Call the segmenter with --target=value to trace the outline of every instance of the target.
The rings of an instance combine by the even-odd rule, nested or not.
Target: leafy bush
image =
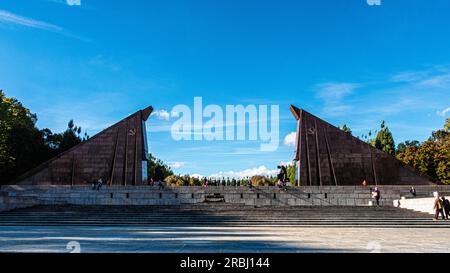
[[[254,176],[253,176],[250,181],[253,186],[261,186],[270,185],[274,185],[274,183],[268,178],[264,176],[258,175]]]

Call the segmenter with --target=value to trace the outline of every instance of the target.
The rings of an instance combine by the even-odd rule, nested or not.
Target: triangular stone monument
[[[364,180],[370,185],[422,185],[433,184],[430,178],[420,174],[414,169],[404,164],[392,156],[375,148],[368,144],[311,114],[292,105],[290,109],[297,121],[297,132],[295,154],[294,158],[297,162],[297,172],[298,184],[302,186],[329,186],[352,185],[361,185]]]
[[[153,110],[152,106],[131,115],[69,150],[44,163],[36,168],[22,175],[14,184],[25,185],[87,185],[102,178],[103,182],[109,185],[140,185],[147,182],[147,164],[148,156],[145,121],[148,119]]]

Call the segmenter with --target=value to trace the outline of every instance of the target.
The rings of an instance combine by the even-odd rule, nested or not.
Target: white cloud
[[[81,6],[81,0],[47,0],[47,1],[70,6]]]
[[[161,120],[165,120],[167,121],[171,119],[169,118],[178,118],[180,115],[180,113],[176,111],[170,111],[170,112],[164,109],[159,109],[161,110],[154,111],[151,115],[156,117]]]
[[[81,4],[81,0],[66,0],[67,4],[70,6],[80,6]]]
[[[4,10],[0,10],[0,23],[8,23],[10,24],[23,26],[33,28],[49,31],[56,32],[61,32],[64,30],[61,27],[41,21],[40,21],[30,18],[25,17],[15,14],[9,12]]]
[[[316,97],[323,100],[324,104],[323,111],[324,111],[323,116],[340,116],[347,112],[353,107],[349,105],[342,102],[345,97],[353,93],[356,89],[361,87],[361,84],[342,82],[329,82],[325,83],[317,84],[315,88]]]
[[[428,73],[424,71],[418,71],[414,72],[403,72],[395,75],[391,77],[391,81],[393,82],[400,83],[407,83],[420,81],[426,77]]]
[[[162,120],[166,120],[167,122],[170,118],[170,116],[169,112],[163,109],[161,110],[159,110],[152,112],[151,116],[155,116],[159,119]]]
[[[447,108],[441,111],[437,111],[437,114],[440,116],[445,117],[447,114],[448,113],[450,112],[450,107]]]
[[[289,133],[284,139],[284,144],[287,146],[295,146],[296,138],[296,134],[297,136],[296,132],[291,132],[293,133]]]
[[[277,174],[279,170],[271,170],[264,166],[260,166],[258,167],[257,167],[240,171],[233,171],[221,172],[214,174],[213,174],[209,177],[220,178],[242,178],[251,177],[257,175],[272,176]]]
[[[425,79],[419,82],[419,85],[424,87],[435,88],[448,88],[450,85],[450,73],[446,73],[448,74],[442,74],[433,76]]]
[[[291,166],[295,164],[293,163],[295,162],[291,161],[284,162],[283,161],[278,164],[280,165],[287,166]]]
[[[316,91],[317,97],[325,100],[328,101],[332,100],[337,101],[341,100],[344,97],[353,93],[355,89],[356,89],[361,86],[359,84],[351,83],[350,83],[349,83],[327,82],[329,83],[324,83],[316,85]]]
[[[204,178],[204,176],[200,174],[192,174],[188,176],[200,179]]]
[[[173,169],[179,169],[185,166],[185,163],[183,162],[168,162],[169,167],[171,167]]]

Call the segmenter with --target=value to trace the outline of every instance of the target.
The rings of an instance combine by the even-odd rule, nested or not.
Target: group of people
[[[434,206],[433,208],[435,212],[435,217],[433,218],[437,221],[439,217],[439,215],[441,215],[443,220],[448,220],[450,215],[450,201],[443,196],[441,197],[440,198],[438,193],[435,193],[435,197]]]
[[[163,182],[162,181],[158,181],[158,189],[160,190],[164,189],[165,186]],[[149,184],[152,188],[153,187],[155,186],[155,182],[153,178],[151,178],[149,182]]]

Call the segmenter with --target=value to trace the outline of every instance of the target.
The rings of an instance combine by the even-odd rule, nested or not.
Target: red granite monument
[[[364,180],[370,185],[424,185],[433,184],[430,178],[420,174],[414,169],[404,164],[391,155],[379,150],[368,144],[311,114],[304,110],[291,105],[291,111],[297,121],[297,132],[295,154],[298,169],[297,173],[298,185],[307,186],[360,185]]]
[[[148,156],[145,121],[148,119],[153,110],[151,106],[131,115],[99,133],[88,140],[63,153],[21,176],[14,184],[25,185],[86,185],[101,179],[109,185],[141,185],[146,183],[147,177],[147,164]]]

